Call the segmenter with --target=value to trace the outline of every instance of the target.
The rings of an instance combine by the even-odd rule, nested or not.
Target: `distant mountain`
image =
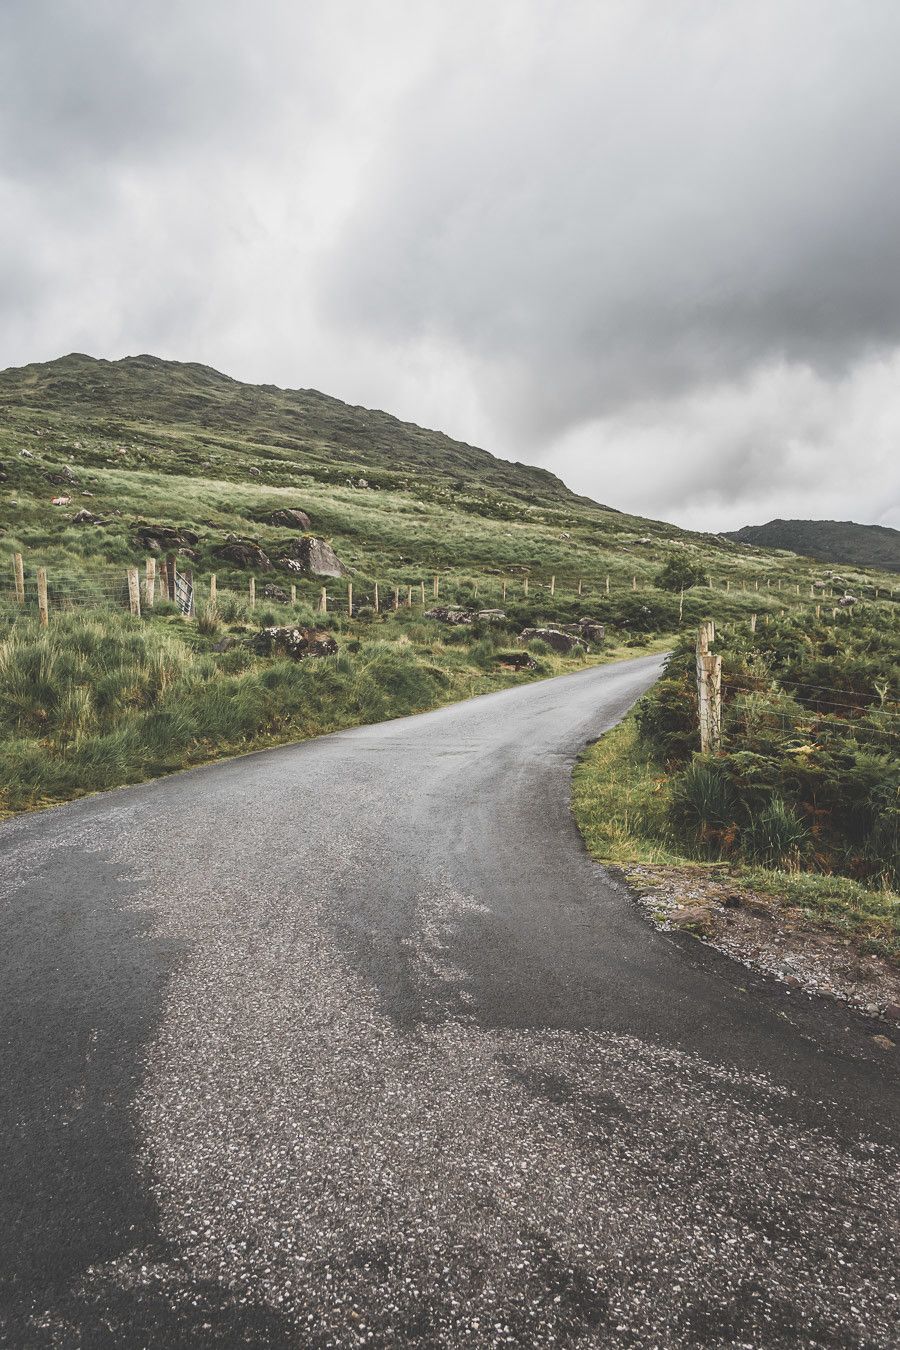
[[[890,571],[900,571],[900,531],[885,526],[857,524],[853,522],[776,519],[762,525],[744,527],[736,531],[726,532],[725,536],[739,542],[765,548],[783,549],[823,562],[878,568]]]

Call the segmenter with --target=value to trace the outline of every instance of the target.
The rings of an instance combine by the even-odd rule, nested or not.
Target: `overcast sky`
[[[611,505],[701,528],[726,528],[782,515],[900,524],[897,487],[900,456],[900,0],[267,0],[1,0],[0,18],[0,367],[78,351],[110,357],[143,352],[209,364],[245,380],[319,388],[557,471],[572,487]]]

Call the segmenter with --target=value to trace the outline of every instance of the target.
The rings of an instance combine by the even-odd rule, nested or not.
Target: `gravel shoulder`
[[[900,1039],[900,964],[869,950],[863,938],[839,935],[807,920],[799,907],[754,889],[739,880],[711,869],[633,864],[617,870],[651,922],[660,931],[683,931],[748,967],[780,980],[788,989],[837,999],[884,1024],[872,1033],[876,1043],[889,1052]]]

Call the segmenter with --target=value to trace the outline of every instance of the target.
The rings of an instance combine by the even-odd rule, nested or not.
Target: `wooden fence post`
[[[353,616],[353,586],[351,582],[348,582],[347,587],[348,618]]]
[[[580,578],[578,582],[578,595],[581,597],[583,588],[583,579]]]
[[[145,567],[145,604],[148,609],[154,607],[156,576],[156,562],[155,558],[151,556],[146,558]]]
[[[374,584],[374,591],[373,604],[374,610],[377,614],[379,611],[379,586],[376,581]]]
[[[406,607],[409,608],[412,606],[412,586],[408,584],[407,590]]]
[[[291,584],[290,591],[291,603],[292,607],[295,607],[297,602],[297,591],[296,584]]]
[[[609,595],[610,593],[610,577],[607,573],[605,583],[606,594]]]
[[[211,610],[215,610],[217,606],[217,576],[214,572],[210,577],[209,588],[209,605]]]
[[[37,585],[39,616],[41,626],[47,626],[49,621],[49,613],[47,583],[47,574],[45,568],[39,567],[37,570]]]
[[[502,598],[504,602],[507,597],[507,580],[504,578],[502,581]]]
[[[752,613],[750,617],[750,629],[751,633],[755,633],[757,626],[757,613]]]
[[[632,576],[632,591],[637,591],[637,583],[636,576]]]
[[[524,578],[524,595],[527,597],[529,593],[529,580],[527,574]]]
[[[550,594],[551,596],[555,595],[555,575],[552,575],[550,582]]]
[[[821,616],[821,605],[817,603],[816,608],[816,617],[818,620]]]
[[[185,616],[189,618],[195,615],[196,608],[195,601],[193,569],[188,567],[185,572],[185,576],[187,592],[187,608]]]
[[[318,609],[320,613],[327,613],[327,589],[324,585],[321,589]]]
[[[439,577],[435,574],[433,581],[433,597],[438,599],[439,593]]]
[[[683,620],[684,589],[683,585],[680,590],[679,607],[679,626]]]
[[[700,740],[701,752],[706,753],[719,750],[721,738],[721,657],[709,653],[710,630],[708,624],[701,624],[698,633],[696,656]]]
[[[175,601],[176,591],[176,561],[174,552],[167,555],[166,572],[168,599],[173,602]]]
[[[140,617],[140,594],[139,573],[137,567],[131,567],[127,569],[127,576],[130,611],[133,616]]]
[[[249,603],[251,608],[255,608],[256,602],[256,582],[254,577],[249,578]]]
[[[424,609],[426,601],[425,600],[425,584],[423,580],[420,584],[420,588],[421,596],[420,594],[422,608]]]
[[[394,587],[393,594],[393,607],[395,611],[398,611],[400,606],[399,587]]]
[[[19,552],[14,553],[14,568],[15,580],[16,600],[19,605],[24,605],[25,601],[24,567],[23,560],[23,555]]]

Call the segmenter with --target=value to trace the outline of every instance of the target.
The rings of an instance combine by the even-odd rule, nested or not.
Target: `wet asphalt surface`
[[[687,937],[654,932],[620,886],[586,856],[569,812],[570,768],[583,744],[616,721],[658,674],[660,660],[646,657],[512,690],[427,714],[243,758],[13,821],[0,828],[0,1092],[0,1345],[33,1347],[666,1346],[898,1346],[898,1056],[871,1041],[879,1025],[757,977]]]

